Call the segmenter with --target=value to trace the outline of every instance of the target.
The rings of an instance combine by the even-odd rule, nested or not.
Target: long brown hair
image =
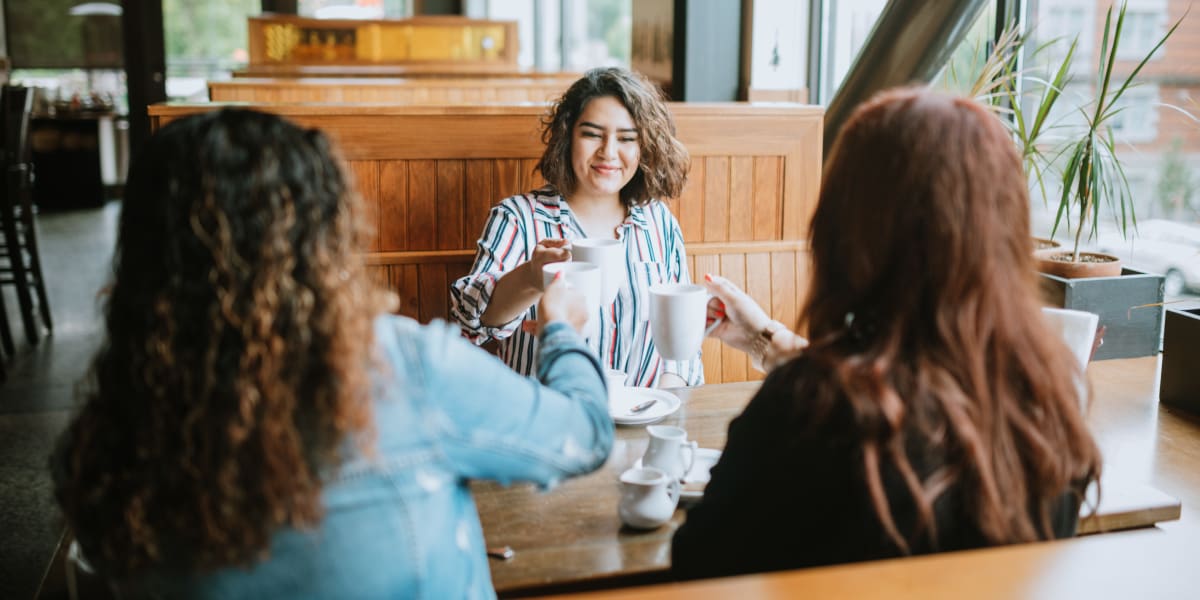
[[[860,435],[863,466],[872,503],[885,530],[903,553],[924,534],[936,545],[933,503],[953,486],[966,498],[966,509],[985,538],[996,544],[1052,537],[1051,516],[1065,491],[1078,490],[1099,476],[1101,456],[1083,421],[1076,383],[1082,374],[1067,349],[1043,324],[1030,246],[1029,201],[1020,158],[999,119],[973,101],[909,87],[882,93],[858,108],[836,140],[827,165],[811,229],[812,287],[801,314],[813,343],[806,353],[816,371],[827,374],[801,393],[820,410],[846,401]],[[901,476],[916,506],[916,531],[898,531],[880,473],[887,467]],[[930,474],[917,473],[907,453],[916,447],[943,460]]]
[[[82,409],[60,441],[56,458],[57,498],[88,559],[115,580],[156,566],[197,570],[252,562],[267,551],[272,533],[280,527],[313,524],[321,518],[321,470],[336,460],[337,449],[350,436],[369,441],[371,416],[366,372],[376,306],[359,256],[363,234],[352,209],[355,197],[325,137],[275,116],[243,110],[223,110],[174,121],[152,136],[131,170],[121,217],[111,292],[106,305],[106,340],[94,359]]]
[[[655,199],[673,198],[682,193],[690,162],[686,149],[676,138],[675,124],[662,92],[641,76],[620,67],[606,67],[589,70],[558,99],[542,120],[542,139],[546,147],[537,167],[551,190],[569,197],[575,190],[577,179],[572,166],[571,147],[574,128],[587,103],[598,97],[614,97],[628,110],[637,129],[640,154],[639,168],[632,179],[620,191],[620,199],[626,207],[643,205]]]

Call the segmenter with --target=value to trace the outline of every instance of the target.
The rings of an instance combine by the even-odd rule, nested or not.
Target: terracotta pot
[[[1033,244],[1033,248],[1035,252],[1046,249],[1060,248],[1061,244],[1055,240],[1044,238],[1035,237],[1032,238]]]
[[[1080,252],[1080,262],[1074,262],[1070,260],[1071,252],[1060,248],[1049,248],[1035,252],[1039,272],[1069,279],[1119,276],[1122,272],[1122,265],[1119,258],[1111,255],[1091,252]],[[1067,256],[1066,260],[1057,260],[1053,257]]]

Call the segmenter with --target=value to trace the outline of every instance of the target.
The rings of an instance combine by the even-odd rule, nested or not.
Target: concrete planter
[[[1040,273],[1043,298],[1049,305],[1095,313],[1099,316],[1099,325],[1106,327],[1103,344],[1096,352],[1094,360],[1149,356],[1157,354],[1162,346],[1163,322],[1165,310],[1162,306],[1164,279],[1161,275],[1153,275],[1125,267],[1120,276],[1066,279],[1058,276]]]
[[[1200,307],[1191,309],[1171,309],[1166,311],[1160,386],[1160,400],[1166,404],[1196,413],[1200,413],[1200,376],[1197,376],[1197,370],[1200,366]]]

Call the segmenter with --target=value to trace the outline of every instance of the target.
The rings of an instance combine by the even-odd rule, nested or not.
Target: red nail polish
[[[713,278],[711,274],[706,273],[704,276],[704,279],[709,282],[713,282]]]

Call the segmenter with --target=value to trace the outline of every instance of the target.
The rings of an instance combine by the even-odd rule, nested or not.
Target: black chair
[[[0,223],[3,227],[4,245],[2,254],[8,263],[0,266],[0,284],[14,285],[20,309],[25,336],[32,346],[40,341],[42,324],[51,333],[53,328],[37,242],[35,212],[32,201],[33,166],[31,160],[29,128],[32,105],[32,92],[28,87],[4,86],[0,95],[0,111],[3,115],[3,164],[5,180],[0,197]],[[0,336],[11,356],[11,335],[8,331],[7,315],[0,324]]]

